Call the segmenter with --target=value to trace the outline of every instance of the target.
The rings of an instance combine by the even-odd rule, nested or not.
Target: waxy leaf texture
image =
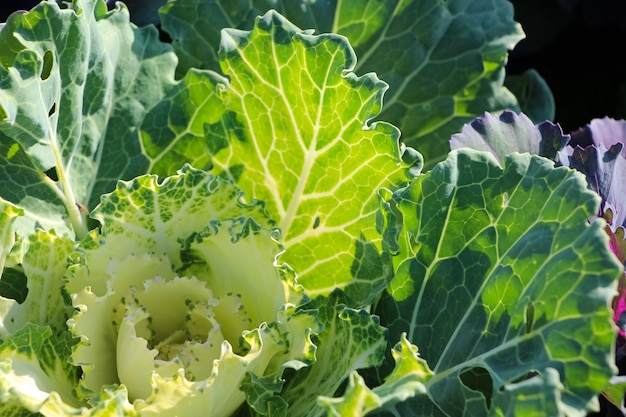
[[[620,264],[610,254],[602,221],[586,224],[597,211],[599,197],[586,189],[584,176],[563,167],[555,169],[551,161],[536,156],[514,154],[504,159],[502,168],[491,154],[467,150],[451,152],[447,160],[393,196],[403,221],[396,275],[376,310],[389,330],[392,341],[405,331],[435,374],[427,383],[428,394],[398,405],[401,416],[415,408],[432,415],[498,415],[496,409],[506,412],[529,394],[560,398],[559,407],[570,415],[584,415],[612,375],[613,359],[611,353],[616,332],[607,305],[614,292],[615,279],[621,272]],[[557,370],[562,385],[551,382],[555,377],[550,369]],[[548,384],[558,391],[550,395]]]
[[[89,416],[298,416],[386,414],[408,416],[523,416],[541,411],[551,415],[583,416],[597,405],[596,397],[613,376],[615,328],[609,306],[623,268],[610,252],[603,219],[595,220],[601,199],[586,186],[584,176],[549,160],[515,151],[539,152],[555,160],[568,138],[550,123],[535,127],[528,117],[508,111],[476,119],[451,141],[454,148],[470,144],[497,155],[460,148],[447,155],[450,135],[484,111],[519,110],[518,101],[503,85],[507,53],[523,35],[507,0],[356,0],[352,1],[172,0],[161,9],[162,27],[172,35],[173,46],[160,42],[157,29],[132,26],[126,6],[97,0],[44,1],[29,12],[14,14],[0,31],[0,415]]]
[[[148,27],[140,29],[129,25],[128,12],[123,6],[109,12],[103,2],[80,2],[80,14],[73,10],[62,10],[54,2],[43,2],[27,14],[13,14],[0,34],[0,120],[0,197],[24,208],[30,221],[46,228],[73,230],[80,237],[87,233],[86,215],[80,209],[81,204],[87,211],[97,204],[101,194],[111,191],[118,179],[128,179],[149,171],[149,162],[143,152],[136,129],[146,115],[146,111],[161,100],[165,91],[173,85],[176,60],[169,46],[159,42],[157,30]]]
[[[509,51],[524,37],[521,28],[513,19],[513,7],[508,1],[496,0],[469,1],[465,0],[414,0],[288,1],[262,0],[251,1],[209,0],[178,0],[167,3],[160,11],[163,27],[171,35],[176,52],[181,59],[178,71],[182,74],[191,67],[221,70],[217,50],[220,43],[220,28],[252,29],[254,17],[271,9],[276,10],[302,29],[313,29],[317,34],[334,33],[348,37],[359,59],[353,70],[358,74],[374,72],[390,86],[385,98],[385,107],[378,118],[392,123],[401,129],[404,141],[422,153],[428,167],[444,158],[449,150],[447,143],[451,134],[455,133],[466,123],[486,111],[496,112],[506,109],[520,110],[518,100],[504,86],[504,67]]]
[[[274,11],[256,19],[253,31],[224,30],[219,56],[222,68],[229,81],[211,73],[190,71],[164,103],[148,116],[142,129],[145,147],[151,155],[167,153],[193,159],[199,154],[208,157],[216,173],[235,182],[249,196],[262,201],[281,232],[286,251],[282,259],[298,271],[299,279],[311,295],[327,294],[336,288],[342,288],[360,305],[370,304],[391,277],[389,256],[379,254],[381,246],[375,220],[379,204],[377,190],[383,187],[397,189],[418,173],[421,167],[421,157],[399,145],[399,130],[388,123],[369,121],[380,112],[387,85],[372,74],[357,77],[353,72],[356,57],[345,38],[335,35],[315,35],[299,29]],[[155,129],[155,122],[166,119],[169,126]],[[165,173],[171,169],[162,159],[162,169]],[[189,112],[190,102],[195,104],[193,113]]]

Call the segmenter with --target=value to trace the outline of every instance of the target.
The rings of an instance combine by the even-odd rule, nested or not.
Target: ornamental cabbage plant
[[[310,332],[317,332],[318,325],[313,313],[295,310],[303,303],[304,295],[289,269],[275,262],[279,248],[260,206],[242,204],[238,190],[231,184],[203,172],[184,167],[179,175],[169,177],[160,185],[154,176],[140,177],[129,183],[119,183],[115,192],[103,199],[92,215],[103,224],[100,233],[91,235],[81,243],[84,259],[72,267],[65,289],[70,293],[76,312],[68,324],[72,334],[82,337],[70,360],[83,369],[80,390],[97,393],[103,385],[118,383],[127,387],[129,399],[142,416],[187,415],[201,412],[207,415],[230,415],[244,402],[245,394],[238,389],[245,373],[266,374],[281,373],[284,367],[298,368],[313,361],[314,348],[310,340]],[[132,235],[138,240],[132,243],[128,240]]]
[[[171,1],[161,11],[163,26],[171,33],[174,46],[161,42],[154,26],[136,27],[121,3],[109,10],[102,0],[76,0],[71,3],[45,1],[28,12],[12,14],[0,31],[0,413],[9,416],[361,416],[367,414],[415,416],[503,415],[583,415],[597,407],[597,394],[611,384],[616,329],[610,307],[623,268],[610,250],[604,219],[594,219],[603,201],[579,173],[541,156],[509,152],[501,157],[464,147],[426,161],[411,145],[422,130],[434,144],[477,111],[519,108],[514,95],[501,85],[506,51],[521,35],[506,1],[312,3],[295,24],[282,14],[295,15],[290,5],[268,2]],[[202,44],[189,30],[219,32],[219,48],[191,48]],[[396,43],[411,45],[396,67],[385,56]],[[466,44],[454,42],[454,35],[470,27],[477,28]],[[427,84],[433,73],[444,80]],[[220,21],[203,24],[205,15]]]

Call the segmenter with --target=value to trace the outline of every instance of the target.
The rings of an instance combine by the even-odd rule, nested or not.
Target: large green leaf
[[[617,333],[608,306],[616,288],[615,278],[621,274],[620,265],[610,252],[602,220],[588,225],[588,219],[596,213],[600,198],[588,190],[583,175],[565,168],[554,168],[551,161],[535,156],[516,154],[504,158],[503,169],[491,154],[468,150],[453,151],[447,160],[393,196],[404,223],[399,238],[400,254],[396,260],[397,274],[376,310],[390,330],[390,340],[397,340],[404,331],[435,373],[427,383],[428,397],[420,396],[399,405],[396,411],[401,415],[514,415],[514,408],[546,403],[548,408],[566,410],[568,416],[583,415],[596,404],[596,394],[605,387],[614,370],[613,344]]]
[[[224,1],[216,0],[172,0],[160,11],[164,29],[169,32],[181,61],[178,71],[183,75],[190,67],[219,69],[216,51],[219,44],[219,30],[228,27],[248,29],[252,26],[252,17],[273,8],[304,29],[312,28],[318,33],[336,33],[347,37],[359,58],[354,70],[358,73],[374,72],[390,86],[380,118],[401,127],[404,141],[423,153],[427,164],[433,164],[447,155],[449,136],[459,130],[462,125],[486,111],[519,110],[517,100],[503,85],[507,53],[524,36],[521,27],[513,21],[513,6],[505,0],[466,1],[412,0],[295,1],[257,0]],[[542,107],[545,100],[540,100],[536,107]],[[551,99],[549,92],[544,99]]]
[[[386,285],[391,275],[389,256],[379,254],[381,237],[376,230],[377,190],[382,187],[398,188],[422,167],[419,155],[401,148],[398,142],[399,130],[386,123],[369,123],[380,111],[386,84],[372,74],[360,77],[354,75],[355,56],[345,38],[330,34],[317,36],[300,30],[274,11],[256,19],[254,31],[224,30],[219,61],[230,81],[213,73],[190,71],[173,92],[147,118],[141,130],[149,158],[161,158],[155,169],[157,174],[170,171],[178,158],[196,160],[199,164],[208,163],[209,154],[216,173],[231,179],[251,197],[264,201],[266,209],[281,230],[286,252],[281,258],[298,272],[300,281],[312,295],[330,293],[335,287],[344,288],[348,295],[362,305],[370,303]],[[167,127],[155,127],[163,120],[167,120]]]
[[[27,210],[25,215],[38,225],[59,230],[68,226],[81,237],[87,232],[86,211],[81,206],[92,208],[98,201],[100,194],[112,190],[117,179],[127,179],[149,171],[150,162],[143,154],[136,127],[141,123],[147,110],[160,101],[165,91],[173,85],[176,59],[169,46],[159,42],[156,29],[131,27],[127,10],[121,5],[109,12],[102,0],[77,0],[71,9],[62,9],[54,2],[43,2],[29,12],[11,15],[0,34],[0,134],[0,196]]]
[[[219,72],[220,67],[217,53],[221,38],[221,29],[228,28],[252,29],[254,17],[261,14],[269,9],[264,8],[260,9],[253,6],[251,0],[212,1],[200,0],[191,0],[189,1],[170,1],[159,10],[162,26],[169,34],[179,60],[177,72],[181,78],[190,68],[209,69]]]

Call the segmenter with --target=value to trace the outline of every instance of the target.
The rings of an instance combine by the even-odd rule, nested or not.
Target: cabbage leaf
[[[0,395],[3,415],[85,416],[264,415],[280,416],[361,415],[382,410],[397,415],[520,415],[539,408],[557,414],[582,415],[613,374],[612,343],[616,332],[608,305],[622,270],[609,251],[602,220],[588,224],[600,201],[585,185],[583,177],[542,158],[515,154],[496,160],[484,153],[459,149],[425,175],[421,155],[400,143],[399,128],[377,119],[389,119],[404,128],[406,141],[445,137],[474,112],[517,105],[501,82],[506,52],[522,35],[506,1],[302,2],[203,2],[230,15],[215,56],[220,72],[195,68],[175,75],[176,54],[157,39],[157,30],[132,26],[123,4],[109,10],[101,0],[75,0],[72,4],[43,2],[28,13],[14,14],[0,30],[0,216]],[[272,5],[289,14],[310,5],[294,24],[268,7]],[[174,27],[182,30],[200,14],[194,5]],[[162,18],[173,17],[175,6],[196,3],[179,0],[163,8]],[[410,130],[415,110],[419,113],[417,132]],[[343,33],[353,39],[360,61]],[[522,143],[531,129],[518,132]]]
[[[491,154],[462,149],[452,152],[446,161],[392,196],[404,224],[399,234],[400,255],[394,258],[398,269],[387,293],[376,308],[393,341],[406,333],[434,374],[426,385],[427,395],[417,396],[396,406],[396,412],[403,415],[516,415],[514,411],[538,403],[571,416],[582,415],[596,406],[596,393],[603,389],[613,374],[613,346],[616,332],[607,306],[614,294],[616,278],[622,273],[621,266],[610,253],[602,219],[587,225],[587,220],[597,212],[600,197],[587,190],[583,175],[563,167],[554,169],[552,161],[536,156],[513,154],[504,158],[502,168]]]
[[[173,86],[176,59],[169,46],[158,41],[158,33],[153,27],[139,28],[130,26],[128,12],[122,5],[110,12],[102,1],[79,1],[74,9],[60,9],[55,2],[43,2],[27,13],[16,13],[10,17],[0,33],[0,116],[0,197],[26,210],[23,229],[32,230],[33,226],[56,229],[84,236],[89,229],[86,213],[98,203],[100,195],[113,189],[118,179],[127,179],[149,172],[151,162],[145,156],[136,129],[150,108],[160,102],[165,92]]]
[[[273,8],[303,29],[314,29],[317,34],[334,33],[348,37],[359,59],[354,68],[355,73],[374,72],[390,86],[379,120],[391,122],[402,130],[403,140],[420,151],[429,167],[445,157],[449,149],[447,143],[450,135],[457,132],[463,125],[486,111],[497,112],[506,109],[520,110],[518,101],[509,90],[503,87],[504,69],[508,53],[524,36],[520,25],[513,20],[513,8],[509,2],[500,0],[470,1],[407,0],[295,1],[257,0],[253,1],[175,0],[167,3],[160,11],[163,27],[170,35],[180,61],[178,71],[182,75],[190,68],[205,68],[227,72],[221,65],[217,51],[221,41],[220,28],[252,29],[254,17]],[[541,95],[537,111],[542,119],[551,117],[550,111],[542,112],[543,101],[552,99],[548,89],[535,88]],[[543,83],[539,76],[539,81],[530,80],[532,86]]]
[[[556,162],[560,160],[559,152],[564,150],[570,141],[570,135],[564,134],[560,126],[547,121],[536,124],[524,113],[517,114],[511,111],[505,111],[498,115],[486,114],[463,126],[462,132],[452,135],[449,147],[453,150],[465,147],[473,149],[492,153],[501,165],[503,160],[507,155],[517,152],[522,153],[528,153],[545,157]]]
[[[62,290],[64,277],[68,266],[68,259],[73,253],[74,241],[66,235],[58,235],[53,231],[45,231],[39,230],[30,236],[26,244],[25,252],[18,265],[10,269],[5,269],[6,276],[3,276],[3,280],[9,281],[9,270],[20,276],[27,278],[26,293],[23,299],[9,292],[3,292],[0,296],[0,338],[10,335],[24,326],[28,323],[51,327],[57,334],[67,328],[65,324],[71,313],[71,309],[65,305],[65,296]]]
[[[357,59],[345,38],[335,35],[312,35],[310,31],[302,31],[274,11],[256,19],[253,31],[224,30],[219,54],[222,67],[229,79],[191,70],[166,100],[146,117],[142,130],[146,150],[155,158],[167,154],[175,160],[195,158],[197,154],[210,155],[214,171],[232,180],[249,195],[264,201],[266,209],[282,233],[282,241],[286,248],[283,260],[297,270],[300,282],[311,296],[330,293],[335,288],[343,288],[358,306],[368,305],[383,290],[391,276],[389,255],[379,253],[382,246],[375,219],[379,204],[377,190],[382,187],[398,189],[421,170],[421,158],[412,150],[399,146],[399,130],[388,123],[369,121],[381,111],[383,94],[388,86],[373,74],[358,77],[352,72]],[[155,172],[161,175],[171,170],[165,156]],[[191,118],[181,118],[179,114],[189,114]],[[197,111],[186,110],[191,106]]]
[[[296,314],[295,309],[306,300],[290,269],[274,261],[281,249],[259,203],[243,201],[241,193],[234,185],[210,174],[186,166],[177,174],[157,184],[156,176],[141,176],[129,182],[119,182],[115,192],[104,197],[92,215],[102,223],[101,233],[92,232],[79,248],[85,258],[74,266],[66,288],[77,311],[68,327],[82,340],[72,354],[72,362],[84,370],[80,385],[91,396],[103,386],[122,383],[128,390],[129,399],[142,416],[210,415],[214,416],[231,415],[243,402],[246,394],[238,389],[246,373],[281,375],[285,367],[299,368],[313,362],[315,349],[308,336],[319,327],[312,312]]]

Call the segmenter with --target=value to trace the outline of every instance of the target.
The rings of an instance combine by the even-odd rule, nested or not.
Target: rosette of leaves
[[[0,347],[0,393],[3,414],[84,415],[193,414],[198,406],[233,415],[360,415],[383,408],[408,415],[508,413],[524,409],[591,407],[589,396],[610,375],[611,323],[605,308],[617,268],[596,225],[587,227],[586,216],[597,207],[579,176],[528,159],[513,157],[505,170],[483,154],[461,150],[428,175],[421,175],[421,156],[400,144],[397,127],[377,121],[387,85],[374,74],[355,75],[356,55],[344,36],[301,30],[274,11],[256,18],[249,30],[224,30],[218,55],[222,74],[193,68],[176,81],[173,48],[158,42],[155,29],[133,27],[122,4],[108,11],[102,1],[77,0],[61,9],[51,1],[10,19],[0,33],[8,48],[1,51],[0,102],[1,186],[2,340]],[[540,279],[569,262],[571,253],[591,254],[575,260],[564,286]],[[368,387],[355,370],[374,367],[376,378]],[[497,279],[509,266],[514,273],[509,287]],[[425,288],[418,304],[409,288]],[[411,265],[426,265],[433,262],[426,275]],[[526,352],[517,363],[509,362],[516,352]],[[390,282],[389,294],[373,306]],[[278,227],[284,252],[276,245]],[[421,330],[436,329],[437,339]],[[444,272],[440,265],[461,265]],[[391,355],[380,369],[386,349]],[[540,242],[535,252],[524,250]],[[482,350],[470,350],[473,340]]]
[[[381,239],[375,230],[379,187],[399,187],[420,171],[420,156],[399,146],[397,129],[389,124],[368,122],[380,110],[386,85],[372,74],[358,78],[350,72],[355,55],[344,38],[333,35],[318,37],[300,30],[275,13],[269,13],[249,32],[231,31],[225,35],[222,61],[231,68],[230,80],[209,71],[191,71],[181,81],[174,81],[175,57],[168,46],[159,42],[154,28],[133,28],[123,5],[108,11],[102,1],[76,1],[65,9],[46,1],[28,13],[12,15],[0,34],[8,49],[3,50],[0,91],[0,138],[3,175],[2,200],[2,372],[0,390],[5,413],[39,413],[45,415],[131,415],[151,413],[189,413],[210,396],[216,412],[228,414],[236,409],[263,414],[286,409],[292,415],[319,414],[318,396],[332,397],[353,370],[380,364],[386,344],[386,331],[364,307],[377,297],[391,277],[390,257],[380,253]],[[259,279],[254,272],[231,276],[230,267],[223,268],[224,282],[206,277],[221,268],[215,263],[246,263],[258,241],[274,284],[264,284],[252,302],[238,288],[221,286],[230,280]],[[316,295],[309,308],[288,267],[273,265],[278,252],[273,228],[280,225],[283,244],[282,263],[290,252],[308,293]],[[266,201],[225,215],[221,204],[236,199],[241,189]],[[215,242],[242,250],[240,256],[215,257]],[[205,169],[214,166],[224,180],[191,168],[175,173],[186,161]],[[266,65],[268,56],[283,69],[279,77]],[[214,358],[232,371],[232,380],[222,381],[230,373],[212,365]],[[397,384],[395,391],[410,396],[411,389]],[[315,341],[318,359],[313,363],[311,337]],[[407,347],[405,365],[416,358]],[[294,371],[282,382],[284,368]],[[262,205],[272,217],[260,214]],[[220,385],[227,391],[210,390]],[[310,310],[319,311],[315,321]]]
[[[73,334],[81,339],[72,355],[72,362],[84,370],[79,392],[94,395],[105,385],[124,384],[137,411],[144,416],[207,415],[228,416],[241,406],[247,396],[238,388],[248,372],[259,376],[281,375],[285,367],[299,368],[313,363],[315,349],[308,336],[319,331],[313,312],[295,311],[305,301],[301,287],[297,287],[291,269],[275,261],[280,250],[259,204],[245,205],[234,185],[200,171],[184,168],[178,176],[169,177],[160,185],[154,176],[140,177],[128,183],[120,183],[114,193],[104,197],[92,215],[103,224],[101,233],[94,233],[78,247],[84,258],[72,269],[66,288],[77,311],[69,325]]]

